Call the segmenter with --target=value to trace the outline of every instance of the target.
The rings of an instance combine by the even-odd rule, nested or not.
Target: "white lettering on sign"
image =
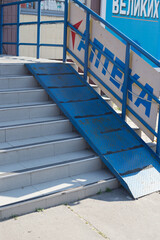
[[[117,14],[119,13],[119,0],[114,0],[113,3],[112,13]]]
[[[158,2],[155,0],[155,10],[153,18],[159,18],[158,15],[158,9],[160,2],[158,0]]]
[[[153,19],[153,0],[152,0],[148,6],[148,17],[152,17]]]
[[[126,9],[126,2],[125,4],[124,0],[121,0],[120,9],[120,14],[122,15],[126,15],[126,10],[123,9]]]
[[[128,16],[141,17],[148,18],[159,19],[159,11],[160,1],[158,0],[128,0],[128,4],[126,4],[125,0],[113,0],[112,11],[113,14],[119,14],[124,16]]]
[[[134,16],[140,16],[140,0],[136,1],[138,2],[135,1],[134,8]],[[132,0],[132,2],[133,2],[133,1]]]
[[[142,16],[146,17],[147,16],[146,13],[146,5],[148,1],[149,0],[141,0],[141,11],[140,16]]]

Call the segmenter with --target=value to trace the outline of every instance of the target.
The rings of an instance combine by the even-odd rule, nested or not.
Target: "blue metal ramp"
[[[138,198],[156,191],[160,190],[160,164],[159,159],[157,156],[141,139],[118,115],[90,86],[83,78],[79,76],[77,72],[68,64],[60,63],[38,63],[34,64],[25,64],[29,70],[35,77],[41,85],[47,92],[51,98],[55,101],[64,114],[69,118],[75,127],[99,156],[105,164],[118,179],[125,188],[131,193],[134,198]]]

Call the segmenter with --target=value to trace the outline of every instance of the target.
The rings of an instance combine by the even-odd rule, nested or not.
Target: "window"
[[[64,6],[65,0],[43,0],[45,1],[41,1],[41,6],[42,14],[45,15],[63,15],[64,13]],[[33,2],[29,3],[21,4],[21,13],[28,14],[36,14],[37,10],[37,2]],[[86,2],[86,0],[80,0],[84,5]]]
[[[41,4],[41,9],[44,10],[49,10],[60,11],[64,11],[64,0],[54,0],[56,1],[52,0],[44,0],[46,1],[42,1]]]

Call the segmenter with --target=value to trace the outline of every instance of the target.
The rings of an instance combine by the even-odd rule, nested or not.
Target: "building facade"
[[[63,20],[64,15],[64,0],[46,0],[41,2],[41,21]],[[41,43],[50,44],[63,44],[63,23],[60,24],[45,24],[41,26],[41,32],[42,32],[40,40]],[[20,15],[20,22],[33,22],[37,21],[37,2],[21,4]],[[20,43],[36,43],[37,39],[37,24],[33,25],[24,25],[20,26]],[[40,47],[40,57],[45,58],[58,59],[62,59],[62,52],[63,52],[62,48],[52,47]],[[17,38],[17,33],[16,26],[3,26],[3,42],[16,42]],[[4,23],[12,23],[16,22],[17,18],[17,6],[4,7],[4,14],[3,19]],[[36,46],[25,46],[21,45],[20,48],[20,55],[23,56],[36,57]],[[82,0],[80,1],[90,7],[100,15],[100,0]],[[3,53],[10,55],[16,55],[16,45],[3,44]],[[1,0],[1,3],[15,2],[17,0]]]

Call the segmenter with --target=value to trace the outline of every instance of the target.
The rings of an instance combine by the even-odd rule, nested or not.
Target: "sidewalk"
[[[156,193],[138,200],[132,200],[124,190],[120,188],[111,192],[100,194],[73,204],[60,206],[45,210],[41,209],[37,212],[5,221],[0,223],[0,240],[36,240],[40,239],[45,240],[101,240],[105,239],[112,240],[160,240],[160,234],[159,226],[160,222],[160,194]]]

